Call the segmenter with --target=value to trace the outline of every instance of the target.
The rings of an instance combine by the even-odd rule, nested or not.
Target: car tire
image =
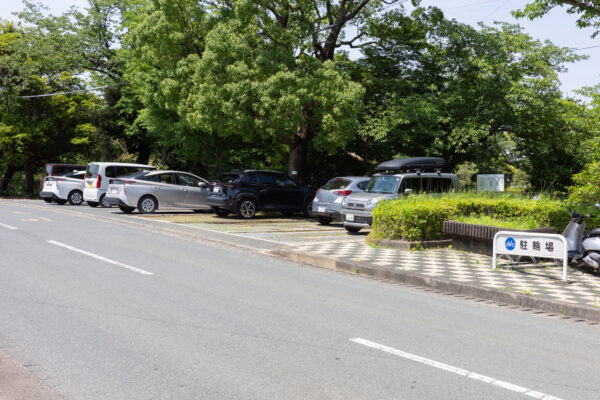
[[[54,200],[60,205],[64,205],[67,201],[68,200],[59,199]]]
[[[100,198],[100,204],[102,208],[110,208],[112,205],[109,203],[105,201],[105,195],[102,195]]]
[[[79,190],[74,190],[69,193],[69,194],[67,199],[70,205],[81,205],[83,201],[83,195],[81,191]]]
[[[229,211],[224,209],[218,208],[214,208],[214,211],[217,216],[221,217],[225,217],[229,215],[230,213]]]
[[[332,222],[332,218],[331,217],[321,216],[317,216],[317,220],[319,224],[324,225],[328,225]]]
[[[43,198],[43,200],[47,203],[52,203],[53,201],[53,199],[51,198]]]
[[[362,228],[358,227],[344,226],[345,230],[349,233],[351,234],[355,234],[359,232]]]
[[[123,206],[125,205],[119,205],[119,209],[124,213],[128,214],[132,213],[135,209],[135,207]]]
[[[94,208],[98,206],[100,204],[97,202],[91,202],[89,201],[87,202],[88,206],[89,206]]]
[[[158,207],[158,203],[156,199],[153,196],[147,195],[141,198],[138,203],[138,209],[140,213],[145,214],[150,214],[155,212]]]
[[[257,204],[254,200],[247,198],[243,198],[238,202],[237,209],[237,217],[245,219],[251,219],[255,217],[257,210]]]

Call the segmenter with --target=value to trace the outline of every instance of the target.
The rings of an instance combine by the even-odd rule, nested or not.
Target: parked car
[[[55,200],[58,204],[64,204],[68,201],[72,205],[80,205],[83,201],[83,190],[85,171],[75,171],[61,176],[45,176],[42,187],[41,196],[48,204]]]
[[[399,159],[387,161],[378,165],[376,172],[371,178],[364,192],[351,194],[343,199],[341,212],[345,230],[351,233],[357,233],[363,228],[370,228],[372,224],[372,218],[371,213],[380,200],[393,199],[414,193],[441,193],[453,191],[460,187],[459,181],[456,175],[441,172],[445,165],[445,160],[435,157],[416,157]]]
[[[52,163],[48,163],[44,165],[44,169],[40,175],[40,192],[43,192],[44,178],[50,176],[63,176],[67,174],[72,173],[76,171],[85,171],[87,165],[75,164]],[[41,196],[46,202],[50,203],[55,199],[50,197],[45,197]]]
[[[83,198],[90,207],[97,207],[100,203],[102,207],[110,207],[111,205],[105,201],[105,197],[110,178],[116,178],[137,173],[156,170],[154,166],[139,164],[104,162],[94,162],[87,165],[83,194]]]
[[[119,178],[110,179],[105,200],[108,204],[117,205],[124,213],[131,213],[137,208],[139,212],[145,214],[152,213],[159,209],[190,209],[196,211],[211,210],[206,199],[211,185],[202,178],[186,172],[161,170],[148,172],[137,173]]]
[[[341,205],[343,198],[351,194],[364,191],[366,188],[370,179],[369,177],[358,177],[349,176],[345,177],[336,177],[331,179],[324,185],[318,189],[312,203],[312,213],[320,224],[325,225],[329,224],[334,219],[341,219]]]
[[[238,217],[246,219],[252,218],[260,211],[272,211],[281,212],[285,215],[289,215],[295,212],[310,212],[311,204],[315,192],[306,186],[301,185],[284,173],[271,171],[248,170],[234,171],[225,174],[217,181],[213,183],[213,187],[207,198],[209,204],[218,216],[226,216],[233,211]]]

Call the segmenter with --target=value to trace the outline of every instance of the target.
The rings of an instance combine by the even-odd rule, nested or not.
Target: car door
[[[272,173],[265,172],[258,174],[259,188],[259,197],[261,208],[266,209],[273,209],[278,208],[281,203],[281,187],[278,186],[275,179],[275,175]]]
[[[209,187],[208,183],[200,178],[190,174],[182,173],[175,173],[176,181],[178,185],[182,188],[185,195],[183,203],[183,206],[194,209],[206,209],[210,208],[207,203],[207,198]],[[203,187],[199,185],[203,183]]]
[[[289,177],[285,175],[281,174],[276,177],[276,182],[280,188],[281,192],[281,198],[282,202],[280,205],[282,209],[295,210],[302,210],[304,206],[304,193],[299,185],[294,180]]]
[[[154,186],[153,194],[158,198],[159,203],[159,207],[183,207],[186,193],[184,192],[183,187],[176,184],[175,178],[173,173],[163,173],[159,174],[153,175],[153,179],[156,183]]]

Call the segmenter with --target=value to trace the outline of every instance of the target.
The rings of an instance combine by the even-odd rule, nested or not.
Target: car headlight
[[[368,209],[372,209],[377,205],[378,201],[377,199],[369,199],[365,204],[365,208]]]
[[[347,197],[344,197],[341,202],[341,206],[343,207],[347,207],[346,206],[348,199]]]

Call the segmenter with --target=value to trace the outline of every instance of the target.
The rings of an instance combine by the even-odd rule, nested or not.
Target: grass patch
[[[475,216],[468,215],[470,216],[460,216],[455,219],[456,221],[466,223],[499,227],[503,228],[524,230],[529,229],[534,229],[539,227],[539,225],[536,221],[532,219],[518,220],[504,220],[485,215]]]

